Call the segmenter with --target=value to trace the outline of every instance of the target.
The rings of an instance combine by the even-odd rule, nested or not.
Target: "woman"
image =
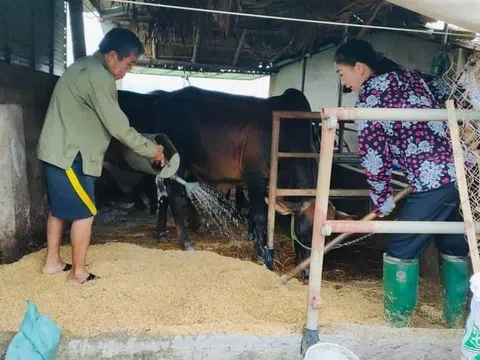
[[[412,188],[412,193],[407,199],[399,217],[399,221],[462,221],[459,211],[459,198],[455,183],[455,171],[447,122],[400,122],[356,121],[359,153],[370,188],[370,195],[375,211],[380,218],[388,215],[395,207],[390,184],[392,168],[399,168],[407,178]],[[433,239],[440,254],[440,265],[444,299],[444,317],[446,322],[452,326],[462,319],[468,287],[468,245],[463,235],[439,235],[434,237],[426,234],[396,234],[391,237],[383,262],[384,309],[386,320],[393,326],[402,327],[407,325],[416,305],[420,255]],[[431,109],[440,108],[447,99],[449,88],[443,81],[418,72],[405,69],[375,51],[367,41],[353,40],[342,45],[335,54],[335,68],[344,87],[358,93],[356,107],[379,108],[400,108]]]

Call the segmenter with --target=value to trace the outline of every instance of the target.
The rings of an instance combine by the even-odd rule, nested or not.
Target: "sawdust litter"
[[[0,267],[0,331],[17,331],[24,314],[27,300],[33,300],[39,307],[40,312],[48,315],[60,326],[64,334],[83,337],[112,332],[121,332],[131,334],[159,334],[240,333],[271,334],[300,332],[305,322],[307,286],[294,279],[284,286],[277,287],[278,275],[257,264],[223,256],[207,251],[186,252],[173,250],[150,249],[127,243],[111,243],[91,246],[88,255],[89,270],[101,276],[99,280],[80,286],[69,285],[66,272],[48,276],[41,273],[44,250],[26,256],[18,262]],[[322,286],[324,306],[320,314],[322,324],[336,323],[383,324],[381,301],[374,301],[380,290],[379,286],[364,288],[349,287],[333,283],[326,283]],[[62,248],[62,260],[70,260],[70,247],[66,246]]]

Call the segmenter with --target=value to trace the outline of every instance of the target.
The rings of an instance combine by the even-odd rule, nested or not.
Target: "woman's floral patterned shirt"
[[[397,168],[404,173],[412,187],[412,192],[422,192],[431,190],[455,181],[455,172],[452,151],[447,122],[356,121],[359,153],[370,188],[370,196],[374,205],[375,212],[380,216],[388,214],[393,207],[393,193],[390,183],[393,168]],[[367,79],[362,86],[355,107],[368,108],[393,108],[434,109],[443,107],[449,93],[449,86],[441,79],[417,72],[402,69],[380,75],[374,75]]]

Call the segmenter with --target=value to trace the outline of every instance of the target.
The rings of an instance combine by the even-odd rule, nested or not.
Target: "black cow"
[[[312,111],[305,96],[297,89],[288,89],[282,95],[264,99],[205,90],[193,87],[189,87],[169,93],[141,94],[119,90],[119,103],[134,128],[143,133],[162,133],[167,135],[175,145],[181,157],[179,176],[186,178],[192,176],[199,181],[214,187],[223,194],[232,188],[246,183],[249,198],[255,237],[257,254],[263,254],[268,268],[272,268],[272,255],[265,252],[266,242],[267,209],[264,199],[266,194],[269,171],[272,133],[272,114],[274,110],[295,111]],[[288,159],[279,160],[278,175],[278,187],[283,188],[315,188],[318,162],[314,159]],[[280,135],[280,151],[291,152],[314,152],[312,127],[309,120],[282,120]],[[193,249],[190,238],[186,230],[181,209],[184,189],[179,183],[169,182],[167,187],[173,216],[182,245],[186,249]],[[106,156],[106,161],[118,161],[118,145],[113,140]],[[301,197],[292,200],[301,208],[304,201]]]

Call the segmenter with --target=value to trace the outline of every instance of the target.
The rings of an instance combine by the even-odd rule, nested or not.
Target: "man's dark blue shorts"
[[[82,168],[82,159],[79,152],[73,163],[72,167],[66,170],[44,162],[44,171],[46,179],[48,202],[51,214],[55,217],[70,221],[92,217],[97,214],[94,195],[95,177],[89,176],[84,174]]]

